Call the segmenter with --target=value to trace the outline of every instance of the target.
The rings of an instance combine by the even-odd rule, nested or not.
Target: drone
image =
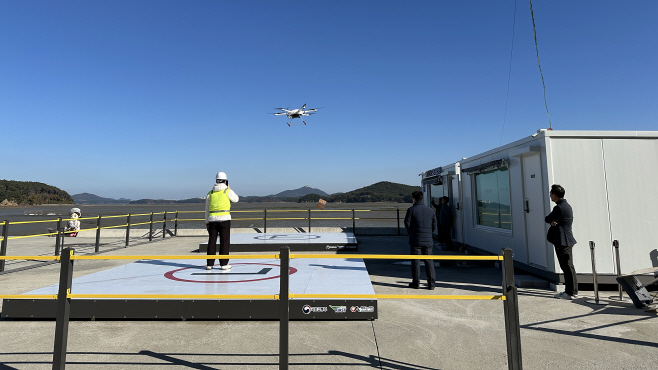
[[[288,119],[287,125],[288,124],[289,128],[293,119],[297,118],[301,119],[303,124],[306,125],[306,123],[303,119],[304,116],[309,116],[316,113],[319,108],[315,108],[306,110],[306,103],[301,108],[297,109],[281,108],[275,108],[275,110],[280,110],[283,112],[271,113],[276,116],[281,115],[286,115]]]

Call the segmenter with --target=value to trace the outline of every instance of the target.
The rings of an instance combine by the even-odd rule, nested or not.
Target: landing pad
[[[237,233],[231,235],[231,251],[236,253],[243,252],[254,252],[279,251],[282,246],[289,246],[291,251],[312,251],[345,250],[357,250],[357,241],[354,233]],[[199,253],[207,253],[207,248],[208,242],[199,243]],[[217,242],[219,246],[219,238]]]
[[[280,259],[235,259],[230,261],[232,269],[227,271],[216,269],[206,271],[205,260],[142,260],[74,279],[71,290],[72,294],[174,294],[197,295],[210,294],[233,295],[274,295],[279,293],[280,283]],[[248,320],[277,320],[279,316],[279,301],[274,299],[72,299],[71,300],[71,319],[107,319]],[[310,258],[290,260],[289,278],[290,294],[375,294],[363,259],[332,259]],[[292,298],[289,303],[291,320],[373,320],[377,318],[377,299],[300,299]],[[2,308],[2,317],[12,319],[55,319],[56,300],[5,299]],[[53,285],[25,293],[56,295],[59,286]]]

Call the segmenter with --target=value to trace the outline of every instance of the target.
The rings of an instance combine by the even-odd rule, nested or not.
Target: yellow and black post
[[[7,220],[6,219],[3,223],[2,241],[0,243],[0,256],[6,256],[7,251],[8,229],[8,224],[9,224]],[[5,260],[0,260],[0,272],[3,272],[5,269]]]
[[[96,236],[95,245],[95,252],[98,253],[99,251],[100,240],[101,228],[101,215],[98,215],[97,224]]]
[[[61,223],[62,220],[60,216],[57,221],[56,232],[57,232],[55,236],[56,236],[55,255],[55,256],[59,256],[60,255],[61,239],[60,241]]]
[[[289,365],[289,274],[290,250],[288,246],[281,247],[280,256],[280,291],[279,296],[280,312],[279,351],[279,370],[287,370]]]
[[[57,299],[56,327],[54,343],[53,362],[52,370],[58,370],[65,369],[66,362],[67,346],[68,331],[70,315],[70,299],[67,295],[71,292],[72,281],[73,263],[72,255],[74,254],[74,250],[70,248],[66,248],[62,250],[60,274],[59,287]]]
[[[127,225],[126,232],[125,247],[127,247],[129,246],[130,228],[130,222],[131,216],[130,212],[127,216]]]
[[[151,212],[150,215],[149,233],[149,241],[152,241],[153,231],[153,212]]]
[[[175,214],[174,227],[174,236],[177,236],[178,220],[178,216],[179,214],[178,209]]]
[[[167,217],[167,213],[165,210],[163,218],[163,239],[165,238],[166,232],[166,225]]]
[[[520,332],[520,327],[518,303],[518,295],[514,277],[513,254],[511,248],[506,248],[502,250],[503,258],[503,293],[505,297],[504,304],[504,310],[506,334],[508,366],[508,370],[522,370],[522,358]]]

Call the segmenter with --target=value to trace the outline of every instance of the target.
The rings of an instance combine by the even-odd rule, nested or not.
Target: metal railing
[[[96,230],[94,248],[95,253],[100,252],[101,238],[101,230],[106,229],[125,228],[125,247],[129,247],[131,231],[135,226],[148,225],[148,233],[143,235],[143,238],[148,234],[148,240],[153,241],[157,224],[162,224],[162,239],[167,236],[167,222],[173,222],[173,236],[178,236],[178,227],[180,222],[204,222],[199,225],[205,227],[205,218],[187,218],[179,217],[183,214],[203,213],[206,211],[175,211],[152,212],[137,214],[127,213],[129,214],[103,216],[103,215],[73,219],[60,217],[56,219],[11,222],[5,219],[1,224],[2,228],[2,235],[0,239],[0,256],[7,256],[8,240],[45,236],[56,236],[54,255],[58,256],[65,244],[66,236],[76,235],[80,232]],[[268,221],[305,221],[310,233],[312,229],[312,221],[340,220],[344,221],[351,220],[352,231],[356,236],[357,226],[357,221],[374,220],[397,220],[396,233],[390,235],[402,235],[401,228],[400,208],[393,209],[375,210],[363,209],[341,209],[327,210],[305,209],[290,210],[282,209],[237,210],[231,211],[232,214],[253,213],[262,213],[262,217],[232,217],[233,221],[263,221],[263,232],[267,233]],[[29,224],[35,223],[55,223],[54,231],[29,235],[9,236],[10,225]],[[91,227],[87,227],[76,230],[65,231],[62,223],[71,220],[85,221],[96,224]],[[357,212],[392,212],[396,212],[395,217],[356,217]],[[337,213],[335,212],[349,213],[351,217],[312,217],[317,212]],[[297,213],[305,212],[304,217],[268,217],[268,213],[272,214],[283,213]],[[125,218],[125,222],[114,225],[105,225],[108,219]],[[5,272],[5,260],[0,259],[0,272]],[[148,221],[134,222],[136,218],[148,217]],[[168,215],[174,217],[168,219]],[[162,215],[161,217],[153,218]]]
[[[256,255],[230,255],[230,259],[250,259],[275,258],[280,260],[280,286],[278,295],[220,295],[216,294],[200,295],[134,294],[72,294],[72,284],[73,264],[75,260],[95,260],[106,259],[110,260],[203,259],[207,259],[208,255],[202,256],[107,256],[75,255],[73,249],[69,248],[64,249],[61,256],[1,256],[0,260],[15,259],[35,259],[60,260],[61,264],[58,295],[0,295],[4,299],[57,299],[57,304],[55,337],[52,369],[65,369],[66,362],[68,330],[70,321],[71,299],[80,298],[117,298],[124,299],[133,298],[162,299],[166,298],[189,299],[274,299],[279,301],[279,369],[288,369],[289,361],[289,309],[290,299],[299,298],[317,298],[414,299],[439,299],[498,300],[503,301],[508,365],[509,370],[522,369],[522,360],[517,289],[514,284],[514,272],[511,248],[504,248],[501,256],[443,256],[421,255],[349,255],[291,254],[288,247],[282,247],[280,254]],[[304,294],[290,293],[289,286],[290,260],[298,258],[339,258],[433,260],[459,260],[502,261],[502,294],[498,295],[397,295],[375,294]]]

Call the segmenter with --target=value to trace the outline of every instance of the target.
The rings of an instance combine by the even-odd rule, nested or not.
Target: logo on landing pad
[[[370,313],[374,312],[374,306],[352,306],[350,309],[351,312],[356,313],[356,312],[363,313],[370,312]]]
[[[327,307],[313,307],[309,305],[304,305],[302,309],[303,313],[305,314],[309,314],[313,312],[328,312]]]

